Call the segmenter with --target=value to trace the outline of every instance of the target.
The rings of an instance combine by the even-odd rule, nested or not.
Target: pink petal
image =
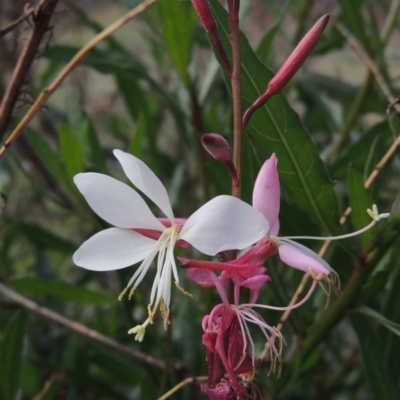
[[[209,270],[207,270],[196,268],[188,268],[187,271],[190,279],[197,284],[202,287],[211,287],[215,286]]]
[[[305,272],[309,272],[310,267],[316,275],[321,274],[328,276],[330,274],[330,270],[323,264],[326,264],[317,254],[308,249],[308,252],[312,252],[313,256],[306,254],[299,249],[291,245],[287,244],[283,244],[278,247],[279,256],[282,261],[286,264],[292,267],[300,270]]]
[[[262,276],[258,275],[259,276],[254,276],[245,280],[242,284],[242,286],[246,287],[252,290],[257,290],[261,289],[262,286],[269,281],[271,281],[271,279],[269,276],[265,275]]]
[[[259,173],[254,186],[253,195],[253,207],[260,211],[266,218],[269,222],[271,227],[270,232],[271,235],[278,235],[279,223],[278,217],[280,208],[280,185],[277,167],[277,158],[275,154],[272,154],[271,158],[264,163]]]

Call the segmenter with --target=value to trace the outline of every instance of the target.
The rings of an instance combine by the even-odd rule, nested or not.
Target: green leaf
[[[24,325],[25,319],[21,313],[16,313],[9,322],[5,331],[4,337],[1,349],[2,349],[0,356],[0,388],[5,400],[15,400],[19,385],[19,378],[21,365],[23,346],[23,340],[25,332]]]
[[[191,58],[193,43],[195,29],[197,21],[193,8],[190,2],[178,1],[171,1],[169,2],[160,2],[158,6],[161,13],[164,24],[163,34],[165,42],[168,48],[170,55],[183,82],[187,85],[189,84],[189,77],[188,68]]]
[[[141,111],[145,108],[146,104],[145,96],[142,90],[139,85],[138,81],[138,77],[133,74],[123,73],[117,73],[116,76],[119,88],[123,96],[128,109],[134,121],[137,119]]]
[[[35,153],[43,165],[48,171],[58,182],[64,186],[69,186],[67,175],[59,156],[48,143],[43,136],[33,129],[28,127],[26,130],[26,137],[30,145],[33,149]]]
[[[400,325],[400,297],[398,293],[400,285],[400,259],[397,252],[393,251],[391,259],[389,261],[390,267],[393,271],[393,273],[389,280],[390,284],[388,289],[385,294],[384,303],[382,309],[382,314],[388,319]],[[400,363],[398,363],[398,354],[400,354],[400,340],[390,331],[382,328],[380,333],[385,344],[384,355],[384,360],[386,368],[390,371],[391,375],[395,379],[400,376]]]
[[[280,180],[287,198],[305,210],[318,221],[322,228],[331,233],[339,231],[339,208],[333,185],[326,173],[325,167],[311,138],[303,126],[298,116],[291,108],[283,95],[274,97],[263,107],[254,114],[248,126],[246,139],[252,142],[254,153],[253,158],[249,162],[263,161],[275,152],[279,160],[278,165]],[[266,89],[269,81],[273,75],[271,71],[264,66],[254,53],[246,39],[242,35],[241,40],[243,91],[245,109],[254,102]],[[230,48],[229,42],[230,38],[226,12],[217,1],[211,0],[213,10],[219,25],[223,43],[226,50]],[[245,174],[244,181],[248,178]]]
[[[342,11],[340,17],[341,20],[346,27],[353,33],[367,50],[370,43],[366,35],[365,29],[366,25],[363,19],[363,12],[362,8],[365,1],[363,0],[355,0],[351,1],[343,0],[338,0]]]
[[[366,306],[361,306],[356,309],[356,311],[376,320],[383,326],[392,332],[396,335],[400,337],[400,324],[389,320],[381,314],[374,310]]]
[[[143,142],[144,138],[147,128],[147,121],[146,116],[142,113],[141,113],[138,119],[138,120],[135,133],[131,142],[130,149],[130,153],[139,158],[143,157],[142,156],[143,150]]]
[[[161,97],[166,103],[173,116],[178,127],[184,132],[186,116],[178,105],[177,99],[161,85],[152,78],[148,73],[148,69],[136,59],[127,55],[119,50],[114,48],[113,50],[109,50],[103,51],[95,49],[83,60],[82,64],[87,65],[104,74],[120,74],[118,73],[130,74],[138,80],[140,79],[146,81],[153,92]],[[76,47],[66,46],[54,46],[46,52],[45,56],[50,59],[61,61],[65,63],[70,61],[80,49]]]
[[[76,250],[77,246],[74,244],[60,237],[49,231],[42,228],[34,224],[22,223],[18,225],[18,230],[22,233],[26,235],[30,241],[39,247],[48,250],[52,250],[60,252],[65,254],[70,255]]]
[[[371,217],[367,214],[367,209],[372,207],[372,203],[370,199],[367,191],[364,186],[364,180],[362,174],[350,165],[348,172],[347,179],[347,186],[349,194],[349,198],[350,206],[352,210],[351,217],[352,222],[355,229],[359,230],[371,223]],[[367,250],[370,246],[373,238],[373,232],[371,229],[358,236],[362,244],[363,250]]]
[[[378,337],[372,329],[367,317],[361,315],[353,314],[350,318],[357,335],[364,366],[365,375],[374,395],[374,399],[385,400],[392,400],[400,397],[394,384],[385,370],[383,360],[383,344],[379,336]]]
[[[384,121],[375,125],[369,130],[358,137],[354,138],[354,142],[347,147],[346,151],[331,168],[330,171],[332,175],[335,179],[344,179],[346,175],[349,163],[361,171],[364,171],[365,166],[371,157],[371,152],[374,158],[381,158],[384,153],[375,151],[376,146],[375,145],[376,141],[386,144],[392,140],[392,136],[389,125],[387,121]],[[384,152],[388,150],[384,145]]]
[[[17,290],[30,295],[48,295],[53,296],[58,299],[65,302],[73,302],[79,304],[93,304],[95,305],[110,304],[116,303],[116,298],[84,288],[64,282],[43,280],[38,278],[21,278],[11,281],[11,286]]]
[[[83,172],[85,163],[84,154],[84,150],[86,141],[88,126],[87,122],[84,126],[83,132],[79,141],[77,136],[71,129],[68,125],[62,122],[60,126],[60,136],[59,134],[62,157],[66,170],[68,175],[71,180],[77,173]]]
[[[107,169],[106,160],[95,128],[92,123],[88,120],[87,142],[88,152],[88,166],[91,170],[95,170],[102,173],[107,173]]]

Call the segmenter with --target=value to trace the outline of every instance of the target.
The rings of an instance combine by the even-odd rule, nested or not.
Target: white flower
[[[152,323],[155,311],[159,308],[164,319],[165,327],[169,322],[169,309],[171,290],[171,275],[173,274],[176,285],[180,288],[178,274],[173,251],[178,240],[183,240],[207,255],[214,255],[225,250],[246,248],[263,237],[269,230],[268,222],[259,211],[238,199],[230,196],[218,196],[204,205],[182,224],[175,219],[166,189],[155,175],[142,161],[131,155],[118,150],[113,151],[130,181],[144,194],[155,203],[169,220],[165,225],[156,218],[140,195],[127,185],[108,176],[96,173],[80,173],[73,180],[93,210],[103,219],[116,227],[101,231],[89,239],[75,252],[73,259],[76,265],[91,270],[100,271],[117,270],[143,261],[130,280],[122,295],[132,286],[130,297],[144,277],[157,255],[157,269],[150,297],[149,318]]]

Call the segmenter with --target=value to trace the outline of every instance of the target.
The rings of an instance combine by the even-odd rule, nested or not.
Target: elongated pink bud
[[[311,54],[319,40],[329,20],[330,16],[326,14],[320,18],[308,32],[296,47],[289,57],[269,83],[266,92],[257,99],[254,103],[245,113],[243,117],[243,126],[246,126],[251,116],[256,110],[262,106],[274,95],[282,91],[286,85],[300,68],[308,57]]]
[[[210,6],[207,0],[191,0],[200,18],[205,29],[209,34],[216,51],[219,55],[222,63],[224,67],[230,76],[232,75],[232,70],[230,62],[225,51],[220,37],[218,33],[216,21],[215,20]]]

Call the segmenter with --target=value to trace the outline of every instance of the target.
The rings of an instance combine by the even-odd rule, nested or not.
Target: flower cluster
[[[142,342],[147,325],[153,323],[156,311],[160,310],[166,330],[170,322],[171,280],[184,294],[191,295],[181,287],[174,252],[175,247],[187,248],[192,246],[202,253],[210,256],[219,255],[223,261],[204,261],[179,258],[182,267],[186,269],[191,280],[202,287],[216,287],[222,301],[203,320],[203,342],[207,349],[207,360],[211,371],[222,362],[230,381],[221,381],[216,389],[202,388],[212,398],[240,398],[246,395],[246,388],[237,381],[237,376],[252,375],[261,363],[255,354],[255,347],[248,324],[253,324],[259,327],[270,347],[271,366],[280,361],[283,338],[279,330],[267,323],[256,309],[289,310],[304,304],[311,296],[317,285],[325,281],[330,285],[336,283],[336,275],[332,268],[316,253],[293,240],[306,237],[279,237],[280,184],[275,153],[264,163],[255,182],[252,206],[232,196],[218,196],[204,205],[187,219],[175,218],[166,189],[150,169],[140,159],[116,149],[114,153],[127,176],[134,186],[156,204],[165,217],[159,218],[155,217],[144,199],[131,187],[110,177],[95,173],[82,173],[75,177],[76,185],[94,211],[107,222],[115,226],[96,234],[85,242],[76,252],[73,257],[75,263],[84,268],[98,271],[115,270],[141,262],[119,298],[129,290],[129,299],[156,259],[156,269],[148,309],[148,317],[144,323],[133,328],[128,332],[136,334],[135,339]],[[260,291],[265,284],[271,281],[264,264],[267,259],[275,254],[287,265],[309,274],[312,278],[312,284],[306,296],[296,304],[286,307],[275,307],[257,303]],[[307,237],[310,239],[340,239],[364,232],[389,214],[379,214],[375,205],[368,213],[373,221],[362,230],[352,234],[329,238]],[[246,252],[234,260],[227,259],[225,252],[229,250],[242,250],[250,247]],[[244,290],[249,290],[249,303],[241,303],[241,295]],[[228,280],[233,284],[233,299],[226,291]]]

